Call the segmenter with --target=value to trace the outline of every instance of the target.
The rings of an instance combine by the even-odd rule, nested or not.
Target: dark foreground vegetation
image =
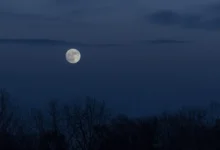
[[[220,125],[216,116],[216,118],[211,115],[204,109],[185,109],[172,114],[164,113],[158,116],[146,117],[132,119],[123,115],[115,116],[111,116],[109,111],[105,107],[104,103],[95,100],[95,99],[87,97],[84,105],[73,105],[59,106],[55,101],[51,101],[48,107],[47,114],[37,110],[33,110],[31,113],[31,119],[25,121],[10,106],[8,94],[5,90],[0,91],[0,150],[220,150]]]

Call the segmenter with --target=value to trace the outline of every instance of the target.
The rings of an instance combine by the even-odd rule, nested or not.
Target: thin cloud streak
[[[179,40],[167,39],[159,39],[157,40],[152,40],[146,41],[147,43],[154,44],[180,44],[187,43],[191,43],[192,41]]]
[[[192,42],[192,41],[179,40],[169,39],[165,39],[147,40],[143,40],[132,42],[128,42],[123,44],[113,43],[109,43],[101,44],[93,43],[75,42],[70,42],[62,40],[41,39],[40,39],[0,39],[0,44],[19,44],[36,45],[61,45],[72,46],[89,47],[114,47],[134,45],[145,44],[180,44]]]
[[[95,44],[89,43],[75,42],[71,42],[60,40],[43,39],[0,39],[0,44],[20,44],[37,45],[72,45],[76,46],[91,47],[110,47],[121,46],[125,46],[122,44],[111,44],[113,43],[105,44]]]

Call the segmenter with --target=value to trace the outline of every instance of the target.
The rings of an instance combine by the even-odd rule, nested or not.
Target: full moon
[[[66,55],[66,60],[70,63],[74,64],[78,62],[79,62],[79,61],[81,57],[81,56],[80,52],[76,49],[70,49],[69,50],[68,49],[66,53],[65,57]]]

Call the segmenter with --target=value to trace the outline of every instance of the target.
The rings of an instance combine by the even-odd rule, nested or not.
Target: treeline
[[[137,118],[135,119],[123,115],[111,116],[111,114],[103,102],[100,102],[90,97],[86,97],[84,105],[72,105],[60,106],[56,101],[50,101],[48,109],[48,114],[42,112],[38,110],[33,110],[31,113],[31,119],[22,121],[22,117],[18,117],[18,114],[10,106],[10,99],[8,93],[2,89],[0,92],[0,150],[220,150],[220,125],[217,118],[210,116],[205,109],[189,109],[181,110],[175,113],[164,113],[157,116]]]

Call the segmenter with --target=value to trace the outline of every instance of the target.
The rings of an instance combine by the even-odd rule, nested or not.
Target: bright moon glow
[[[66,53],[66,60],[70,63],[74,64],[78,62],[79,62],[79,61],[81,57],[81,56],[80,52],[76,49],[69,49]]]

